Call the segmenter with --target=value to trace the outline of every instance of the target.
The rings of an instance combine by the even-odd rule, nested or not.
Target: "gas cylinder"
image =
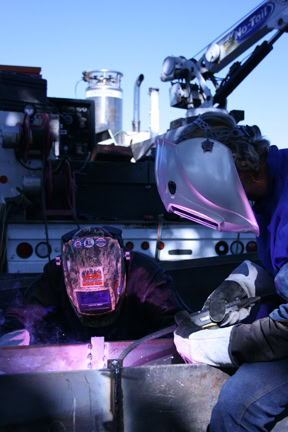
[[[122,117],[123,93],[121,87],[121,79],[124,75],[120,72],[104,69],[99,70],[95,70],[82,73],[84,76],[84,81],[88,81],[89,85],[86,90],[86,98],[94,100],[95,104],[95,132],[98,133],[109,129],[116,137],[122,130]]]

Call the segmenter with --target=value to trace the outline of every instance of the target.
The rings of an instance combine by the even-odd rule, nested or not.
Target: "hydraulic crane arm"
[[[210,45],[204,54],[197,63],[200,68],[203,64],[202,73],[208,71],[211,73],[215,73],[221,70],[271,31],[276,30],[282,30],[288,23],[288,2],[275,0],[264,2],[246,18],[231,31],[227,34],[219,41]]]
[[[213,107],[217,102],[222,107],[226,102],[226,98],[239,84],[263,59],[273,48],[274,43],[288,28],[288,0],[271,0],[262,3],[243,20],[216,42],[211,43],[199,59],[169,56],[164,60],[161,77],[161,81],[173,81],[170,90],[170,106],[189,109]],[[231,67],[220,87],[214,74],[223,69],[267,34],[274,30],[276,34],[269,42],[265,41],[259,46],[257,46],[245,63],[235,62]],[[213,95],[207,84],[209,79],[215,87],[215,94]]]

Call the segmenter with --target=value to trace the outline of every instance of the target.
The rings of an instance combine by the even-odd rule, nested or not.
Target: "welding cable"
[[[91,152],[88,152],[87,156],[82,165],[77,169],[73,171],[73,173],[72,177],[74,186],[74,190],[76,190],[76,181],[75,174],[86,175],[88,174],[84,172],[83,172],[87,165],[90,160]]]
[[[72,211],[72,216],[75,223],[78,228],[80,228],[80,223],[78,217],[77,210],[77,206],[75,201],[76,199],[77,185],[76,176],[77,174],[82,175],[87,175],[87,173],[83,172],[85,169],[90,160],[91,152],[88,152],[87,156],[80,168],[76,170],[71,170],[71,173],[70,172],[71,177],[70,182],[71,180],[72,197],[74,202],[72,203],[68,196],[68,202],[69,206]],[[71,165],[69,162],[70,168],[71,169]]]
[[[169,327],[157,331],[143,337],[135,341],[123,350],[119,357],[118,356],[118,361],[119,361],[123,362],[129,353],[139,345],[146,342],[153,340],[174,332],[176,330],[177,326],[176,324]],[[203,325],[203,329],[217,326],[217,324],[213,322]]]
[[[0,204],[0,221],[1,225],[0,238],[0,244],[1,246],[4,239],[4,233],[6,225],[6,204]]]
[[[46,211],[47,210],[46,203],[46,191],[45,184],[46,164],[46,160],[43,151],[42,159],[42,163],[41,184],[41,206],[44,225],[46,242],[48,246],[48,262],[52,261],[51,260],[51,252],[49,246],[49,242],[48,223]]]
[[[176,303],[179,307],[179,309],[183,309],[188,311],[189,313],[193,313],[193,311],[190,306],[188,306],[180,295],[175,287],[174,286],[173,292],[173,296]]]
[[[82,77],[81,79],[77,81],[74,87],[74,92],[76,100],[78,98],[77,95],[77,89],[79,84],[83,81],[85,81]]]
[[[0,204],[0,221],[1,225],[0,240],[0,272],[4,271],[4,266],[6,257],[7,243],[7,213],[8,213],[6,204]]]
[[[1,211],[2,215],[1,216],[1,241],[0,243],[1,247],[1,251],[0,255],[1,259],[0,264],[0,272],[4,271],[5,264],[7,264],[7,258],[6,254],[7,254],[8,233],[8,219],[10,214],[11,208],[11,203],[5,203],[7,204],[2,204]]]
[[[77,212],[77,210],[75,200],[75,196],[76,190],[75,192],[76,187],[72,172],[71,165],[68,159],[65,159],[65,164],[67,168],[68,178],[68,184],[66,184],[67,188],[66,195],[68,204],[72,212],[72,215],[74,222],[78,228],[79,230],[80,228],[80,223],[78,219]]]
[[[38,166],[40,167],[31,167],[27,165],[20,159],[15,156],[15,158],[20,165],[26,169],[32,171],[41,171],[42,169],[42,167]]]
[[[118,359],[119,361],[123,361],[128,354],[135,348],[140,344],[152,340],[156,339],[168,334],[173,333],[176,329],[177,325],[175,324],[171,326],[157,331],[143,337],[135,341],[130,345],[123,350]]]
[[[155,251],[155,260],[158,260],[159,262],[159,251],[158,246],[160,242],[162,234],[163,224],[163,219],[162,215],[159,215],[158,227],[157,232],[156,244]]]
[[[58,173],[62,167],[63,163],[67,160],[65,158],[63,159],[61,159],[59,163],[55,166],[57,167],[53,167],[52,173],[53,175],[58,174]]]

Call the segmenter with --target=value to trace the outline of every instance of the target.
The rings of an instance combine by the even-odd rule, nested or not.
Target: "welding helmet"
[[[156,143],[156,152],[155,171],[158,190],[166,210],[182,217],[221,231],[232,232],[251,232],[258,236],[259,228],[236,169],[231,150],[217,139],[215,139],[215,135],[209,133],[209,126],[199,119],[197,127],[204,130],[205,137],[193,137],[193,129],[195,125],[179,128],[174,135],[170,133],[159,137]],[[233,133],[246,133],[235,128]],[[223,133],[232,133],[227,128]]]
[[[62,247],[62,263],[63,267],[65,284],[68,297],[76,313],[83,325],[91,327],[105,326],[112,323],[117,317],[119,313],[122,299],[125,293],[126,278],[125,267],[125,256],[121,242],[121,238],[118,234],[112,233],[106,229],[93,226],[94,227],[83,228],[75,232],[69,240],[64,239]]]

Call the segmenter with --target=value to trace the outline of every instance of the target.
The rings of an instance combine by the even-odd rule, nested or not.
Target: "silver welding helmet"
[[[208,136],[204,137],[188,138],[189,134],[183,127],[173,141],[169,139],[169,135],[160,137],[156,144],[156,154],[155,171],[158,190],[166,210],[182,217],[221,231],[232,232],[251,232],[258,236],[259,228],[236,169],[231,150],[219,141]]]
[[[115,238],[109,232],[102,228],[96,227],[90,227],[81,229],[75,233],[71,239],[63,243],[62,250],[62,260],[66,290],[70,301],[76,313],[83,325],[92,327],[105,326],[112,323],[118,316],[120,308],[120,304],[125,292],[126,276],[125,271],[124,252],[117,238]]]

